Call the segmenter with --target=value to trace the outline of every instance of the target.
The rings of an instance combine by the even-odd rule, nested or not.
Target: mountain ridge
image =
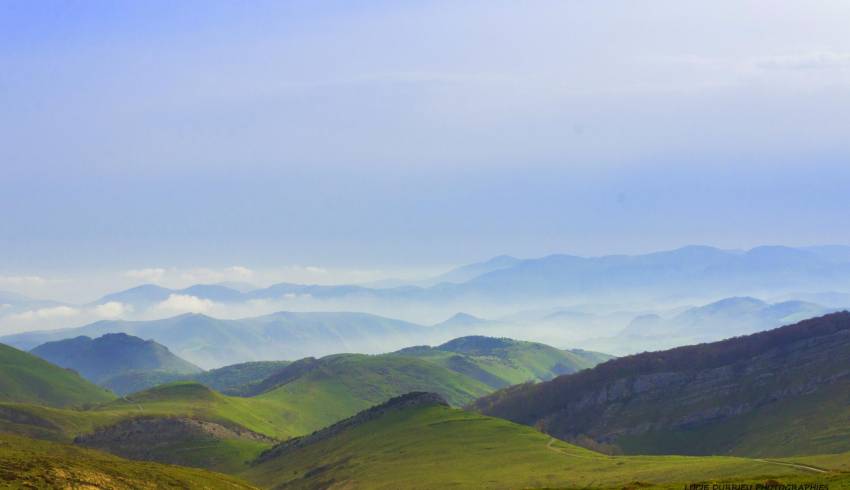
[[[473,406],[481,412],[538,427],[554,436],[576,441],[586,437],[600,444],[612,444],[627,452],[703,454],[722,453],[748,455],[759,438],[770,438],[779,433],[795,438],[793,444],[764,446],[760,453],[775,456],[804,447],[810,449],[826,428],[817,426],[816,419],[824,415],[816,410],[790,409],[806,399],[823,398],[823,407],[850,395],[850,369],[841,364],[850,350],[850,313],[845,311],[807,320],[768,331],[715,342],[617,358],[590,369],[534,385],[520,385],[480,398]],[[732,429],[737,422],[784,412],[797,417],[795,424],[776,422],[773,429],[753,429],[744,436]],[[832,430],[850,432],[850,425],[843,423],[845,415],[841,411],[831,414]],[[850,445],[833,438],[828,446],[821,440],[821,447],[837,452],[850,449]],[[799,432],[801,426],[809,426],[810,430]]]

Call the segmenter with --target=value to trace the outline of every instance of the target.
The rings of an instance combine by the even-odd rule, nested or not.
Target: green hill
[[[147,340],[121,333],[110,333],[94,339],[84,336],[58,341],[48,342],[33,349],[31,353],[62,367],[73,369],[89,380],[106,387],[119,394],[124,394],[146,387],[155,382],[168,379],[173,375],[190,375],[201,373],[201,369],[171,353],[166,347],[152,340]]]
[[[241,395],[254,390],[254,386],[288,365],[290,361],[257,361],[231,365],[196,373],[180,374],[168,371],[131,371],[110,378],[104,385],[121,394],[134,393],[164,384],[180,381],[194,381],[220,392],[231,395]]]
[[[778,462],[759,461],[733,457],[630,456],[611,457],[574,446],[552,438],[529,427],[452,408],[433,394],[413,393],[392,400],[311,435],[285,442],[264,454],[243,476],[263,487],[313,488],[557,488],[647,486],[658,484],[681,485],[700,481],[777,479],[782,482],[813,481],[813,471]],[[843,476],[830,474],[814,474],[828,481]]]
[[[29,436],[67,442],[73,441],[126,457],[186,465],[231,472],[240,470],[252,458],[278,441],[310,433],[393,397],[413,391],[436,392],[456,406],[467,404],[492,391],[494,386],[458,370],[451,357],[460,357],[502,376],[497,383],[509,382],[513,377],[525,380],[530,376],[546,376],[547,368],[567,359],[561,351],[545,346],[502,339],[489,339],[500,345],[472,355],[434,349],[427,356],[340,354],[317,359],[309,358],[290,363],[249,363],[194,375],[194,379],[204,379],[232,387],[243,381],[248,383],[232,390],[246,396],[227,396],[197,382],[173,382],[128,395],[81,411],[52,409],[22,404],[0,405],[0,429]],[[258,383],[255,378],[270,371],[271,375]],[[450,348],[462,351],[460,344]]]
[[[285,380],[279,376],[271,389],[253,397],[226,396],[196,382],[176,382],[129,395],[84,411],[52,410],[25,405],[0,406],[0,428],[22,434],[62,441],[73,440],[123,456],[196,466],[225,471],[234,471],[278,440],[309,433],[356,413],[360,410],[406,392],[427,389],[441,393],[458,405],[467,403],[492,390],[484,384],[438,365],[418,359],[393,356],[337,355],[315,361],[311,369],[297,370],[306,360],[294,363],[281,370],[287,373],[297,371],[298,375]],[[156,447],[156,452],[136,451],[140,448]]]
[[[38,404],[55,407],[64,407],[81,406],[104,402],[115,398],[110,392],[87,381],[74,372],[54,365],[35,356],[0,343],[0,402],[14,402]]]
[[[399,356],[414,357],[438,364],[452,370],[478,380],[495,389],[530,381],[545,381],[562,374],[572,373],[588,368],[613,357],[603,354],[580,350],[560,350],[544,344],[509,339],[480,336],[468,336],[452,340],[436,347],[419,346],[403,349],[394,353]]]
[[[767,457],[850,451],[850,371],[846,368],[850,354],[850,313],[843,312],[812,319],[761,333],[710,343],[619,358],[584,371],[535,385],[515,386],[480,399],[474,406],[484,413],[535,426],[560,439],[586,442],[594,448],[602,445],[631,454],[727,454]]]
[[[290,364],[290,361],[257,361],[236,364],[222,367],[191,376],[185,379],[196,381],[204,385],[226,394],[240,394],[246,392],[251,387],[267,378]]]
[[[29,439],[6,434],[0,434],[0,484],[5,488],[106,488],[115,490],[172,488],[177,489],[248,489],[253,487],[233,477],[202,470],[145,462],[131,461],[97,451],[67,445]]]
[[[250,399],[272,404],[287,412],[289,425],[293,434],[305,434],[352,415],[361,410],[395,396],[412,391],[432,391],[440,394],[455,405],[463,405],[493,390],[486,384],[436,364],[420,359],[389,355],[375,356],[355,354],[343,354],[326,357],[318,360],[303,360],[293,363],[280,372],[275,379],[280,383],[275,386],[261,386],[267,390]]]

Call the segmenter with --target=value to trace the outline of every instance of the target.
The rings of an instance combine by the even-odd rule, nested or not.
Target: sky
[[[561,252],[588,255],[643,252],[699,243],[737,249],[764,244],[850,244],[850,137],[850,3],[843,1],[460,1],[88,2],[6,0],[0,6],[0,289],[83,296],[108,287],[153,279],[177,284],[199,270],[213,277],[239,281],[241,267],[263,281],[351,282],[436,270],[505,253],[525,258]]]

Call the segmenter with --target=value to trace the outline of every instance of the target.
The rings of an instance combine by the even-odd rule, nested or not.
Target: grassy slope
[[[429,362],[414,358],[346,354],[323,358],[321,367],[293,381],[248,400],[263,401],[286,411],[291,434],[305,434],[352,415],[359,411],[398,395],[413,391],[428,391],[440,393],[452,404],[462,405],[491,390],[485,384]]]
[[[236,394],[246,387],[261,381],[270,375],[288,365],[290,361],[258,361],[231,365],[207,371],[191,377],[191,379],[223,393]]]
[[[573,372],[591,367],[610,358],[610,356],[593,352],[560,350],[544,344],[531,342],[473,336],[461,338],[433,348],[418,347],[397,351],[394,355],[420,358],[476,378],[494,389],[530,381],[543,381],[551,379],[558,375]],[[494,347],[476,347],[476,342],[485,342],[491,345],[498,343],[502,344]]]
[[[338,355],[323,359],[321,368],[269,392],[250,398],[225,396],[195,382],[177,382],[123,397],[85,411],[53,410],[22,404],[0,406],[0,428],[20,434],[59,441],[71,441],[77,435],[133,417],[189,417],[212,421],[229,427],[238,426],[280,440],[314,431],[391,397],[411,391],[426,390],[439,392],[457,404],[466,403],[489,391],[487,386],[439,366],[417,359],[360,355]],[[167,451],[178,456],[173,461],[186,462],[183,455],[192,446],[198,452],[195,462],[206,467],[230,471],[268,447],[267,443],[233,440],[208,441],[187,441],[188,447],[170,447]]]
[[[227,425],[237,425],[262,434],[277,438],[285,438],[295,435],[287,423],[287,415],[274,403],[262,400],[226,396],[197,383],[191,382],[176,382],[131,395],[95,408],[91,411],[99,416],[127,417],[137,415],[152,416],[186,416],[218,422]]]
[[[212,421],[228,427],[240,426],[274,438],[286,438],[293,435],[285,412],[273,403],[266,401],[224,396],[196,383],[174,383],[123,398],[86,410],[53,409],[28,404],[0,404],[0,431],[55,441],[70,442],[77,436],[130,418],[141,417],[188,417]],[[165,445],[160,448],[163,458],[171,462],[230,472],[243,468],[245,464],[271,445],[267,443],[238,439],[213,439],[204,437]]]
[[[85,380],[74,372],[61,368],[28,353],[0,344],[0,402],[11,402],[31,403],[57,407],[80,406],[107,401],[115,397],[110,392]]]
[[[0,434],[0,486],[16,488],[91,488],[130,489],[186,488],[211,489],[244,489],[253,488],[235,478],[202,470],[145,462],[130,461],[100,452],[68,445],[34,440],[16,436]]]
[[[787,478],[806,476],[809,472],[791,466],[732,457],[632,456],[606,456],[555,440],[526,426],[442,406],[429,406],[394,411],[382,417],[258,465],[245,473],[246,478],[263,486],[286,485],[293,488],[315,488],[335,483],[345,488],[449,488],[606,487],[620,486],[632,482],[666,483],[749,478]]]

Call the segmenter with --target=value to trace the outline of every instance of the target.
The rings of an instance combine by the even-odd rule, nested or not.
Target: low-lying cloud
[[[170,314],[193,313],[208,313],[212,311],[215,305],[213,301],[189,295],[171,294],[166,300],[156,305],[152,309],[155,313]]]

